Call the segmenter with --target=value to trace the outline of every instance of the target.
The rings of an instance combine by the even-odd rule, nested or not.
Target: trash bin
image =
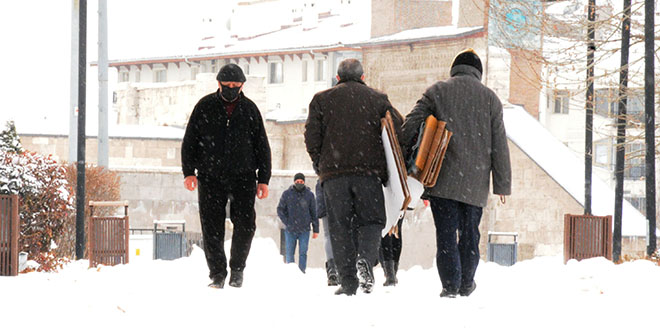
[[[173,260],[186,256],[185,225],[185,220],[154,220],[154,232],[153,243],[154,259]]]
[[[491,262],[495,262],[501,265],[506,266],[510,266],[516,263],[517,259],[517,240],[518,232],[488,232],[487,259],[487,261]],[[513,243],[492,243],[492,236],[509,236],[513,238]]]

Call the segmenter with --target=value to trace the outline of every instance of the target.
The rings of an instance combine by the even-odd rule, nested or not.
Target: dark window
[[[567,91],[557,91],[556,93],[555,91],[554,106],[554,113],[561,114],[568,114],[569,106],[569,99],[570,101],[569,95]]]
[[[625,179],[640,179],[645,177],[645,152],[643,143],[632,143],[630,144],[626,144],[625,149],[626,161],[625,159],[626,165],[624,171],[624,175]]]

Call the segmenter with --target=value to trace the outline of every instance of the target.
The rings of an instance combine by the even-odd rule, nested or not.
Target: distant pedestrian
[[[437,267],[443,288],[440,297],[468,296],[476,289],[474,278],[480,258],[479,247],[480,234],[478,228],[482,214],[482,210],[487,204],[490,181],[492,173],[493,193],[499,195],[501,201],[505,203],[505,195],[511,195],[511,172],[509,152],[503,119],[502,103],[494,92],[481,83],[482,64],[478,56],[471,48],[459,53],[453,61],[450,72],[450,78],[436,83],[427,89],[406,118],[403,128],[403,144],[409,153],[421,124],[430,114],[447,123],[446,128],[453,133],[435,186],[425,190],[424,197],[430,200],[436,229],[437,257]],[[460,235],[457,244],[456,232]]]
[[[230,201],[230,218],[234,226],[232,237],[230,266],[231,272],[229,286],[241,287],[243,282],[243,273],[253,237],[256,229],[255,196],[261,199],[268,197],[268,185],[271,175],[271,151],[261,115],[256,105],[241,92],[246,79],[240,67],[234,64],[227,64],[221,68],[217,76],[219,90],[201,99],[194,108],[187,125],[182,145],[181,154],[185,188],[193,192],[199,184],[198,196],[205,255],[213,288],[223,288],[227,272],[227,260],[224,248],[226,205]]]
[[[294,177],[294,184],[284,191],[280,199],[277,209],[277,213],[280,219],[285,226],[285,253],[286,263],[291,263],[295,262],[294,254],[297,244],[299,253],[299,268],[305,274],[307,262],[307,255],[310,233],[310,225],[312,232],[312,238],[317,239],[319,232],[319,226],[317,214],[315,197],[310,188],[305,185],[305,176],[301,173],[297,173]]]
[[[373,264],[377,261],[382,229],[386,222],[382,184],[387,181],[387,166],[381,136],[381,119],[389,112],[393,118],[395,129],[400,130],[402,118],[385,95],[365,85],[362,64],[356,59],[346,59],[340,63],[337,72],[338,84],[327,90],[317,93],[310,102],[308,118],[305,127],[305,142],[315,170],[322,182],[325,194],[334,259],[338,267],[341,286],[334,294],[354,295],[359,285],[366,294],[373,290]]]

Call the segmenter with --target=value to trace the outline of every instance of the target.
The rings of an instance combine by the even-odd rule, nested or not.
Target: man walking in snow
[[[479,248],[480,233],[478,228],[484,207],[487,203],[491,173],[493,185],[493,193],[499,195],[502,203],[511,192],[511,172],[508,146],[503,119],[502,104],[494,92],[481,83],[482,65],[478,56],[471,48],[458,54],[453,61],[448,80],[436,83],[427,89],[406,118],[403,128],[403,142],[408,153],[414,144],[421,124],[430,114],[447,123],[446,128],[453,133],[435,186],[426,189],[423,197],[430,200],[436,231],[437,255],[437,267],[443,288],[440,297],[469,296],[475,289],[474,276],[480,259]],[[459,234],[458,244],[456,237],[457,230]]]
[[[316,94],[309,105],[309,113],[304,132],[306,147],[325,193],[333,253],[342,284],[335,294],[355,295],[359,284],[364,292],[369,293],[373,287],[373,264],[377,261],[382,229],[386,222],[382,185],[387,179],[387,167],[381,136],[381,119],[390,111],[396,129],[400,131],[401,116],[391,105],[386,95],[365,85],[362,64],[356,59],[346,59],[339,64],[337,75],[338,82],[336,86]]]
[[[192,191],[198,186],[199,208],[205,254],[212,281],[210,287],[223,288],[227,272],[227,260],[224,248],[226,205],[230,201],[230,218],[234,227],[232,237],[230,267],[231,271],[229,285],[235,287],[241,287],[243,282],[243,272],[256,228],[255,217],[255,195],[260,199],[268,197],[268,185],[271,175],[271,154],[268,140],[261,115],[256,105],[241,92],[246,79],[240,67],[234,64],[227,64],[221,68],[217,76],[219,90],[204,97],[197,103],[188,122],[182,145],[181,154],[185,188]]]
[[[280,219],[285,226],[285,253],[286,263],[291,263],[295,262],[294,254],[297,244],[299,253],[299,267],[302,272],[305,273],[307,261],[307,255],[310,233],[310,224],[313,232],[312,238],[317,239],[319,232],[319,224],[316,211],[316,205],[315,196],[305,184],[305,176],[301,173],[297,173],[294,177],[294,184],[282,193],[277,209],[277,213]]]

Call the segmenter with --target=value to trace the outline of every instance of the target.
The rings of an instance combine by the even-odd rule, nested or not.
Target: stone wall
[[[450,1],[389,0],[372,0],[371,27],[371,37],[374,38],[386,35],[391,35],[406,30],[418,28],[438,26],[447,26],[452,24],[452,2]]]
[[[363,51],[363,64],[365,72],[365,80],[368,85],[386,93],[394,107],[404,115],[408,113],[427,88],[437,81],[449,78],[450,68],[455,55],[466,48],[473,48],[481,57],[485,58],[487,43],[486,37],[482,34],[477,34],[469,38],[465,38],[428,42],[418,42],[407,44],[401,44],[381,46],[364,46]]]

